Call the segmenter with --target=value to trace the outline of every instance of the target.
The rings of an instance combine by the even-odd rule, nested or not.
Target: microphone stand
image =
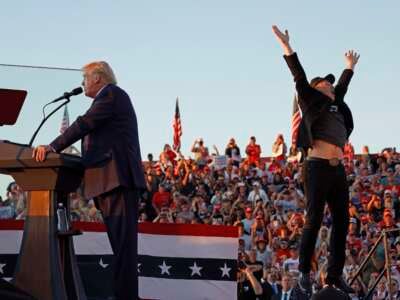
[[[39,131],[44,124],[48,119],[50,117],[56,112],[64,106],[70,102],[70,98],[68,97],[66,97],[66,101],[65,101],[55,109],[48,115],[44,118],[42,120],[39,126],[34,133],[29,143],[29,147],[32,147],[33,142],[37,135]],[[50,104],[53,102],[49,102],[51,103],[47,103]],[[46,105],[44,106],[47,106],[47,104]]]

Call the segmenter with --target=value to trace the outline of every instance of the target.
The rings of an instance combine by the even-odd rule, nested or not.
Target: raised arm
[[[289,41],[289,36],[288,29],[287,31],[286,29],[284,34],[275,24],[274,26],[273,24],[272,29],[278,41],[283,49],[284,53],[284,54],[288,56],[293,54],[294,52],[291,47]]]
[[[354,71],[354,69],[359,60],[360,56],[358,53],[353,50],[350,50],[345,53],[345,57],[346,65],[347,69],[350,69]]]
[[[342,73],[335,88],[336,100],[341,101],[343,101],[343,99],[347,91],[348,86],[353,75],[353,73],[354,69],[358,62],[360,55],[356,52],[352,50],[350,50],[345,53],[345,64],[346,68]]]
[[[292,49],[289,42],[289,34],[286,29],[284,34],[276,25],[272,26],[272,30],[276,37],[284,52],[284,58],[293,76],[294,80],[296,84],[296,89],[300,97],[300,100],[305,99],[309,99],[309,95],[314,92],[310,86],[307,79],[303,68],[300,63],[296,53]]]

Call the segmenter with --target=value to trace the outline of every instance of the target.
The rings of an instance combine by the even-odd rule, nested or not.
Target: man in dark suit
[[[264,292],[265,290],[265,296],[264,294],[265,300],[268,300],[272,298],[272,296],[277,294],[281,292],[282,288],[282,286],[277,282],[278,278],[278,274],[279,272],[276,268],[272,267],[273,268],[264,268],[263,277],[261,280],[261,282]]]
[[[285,273],[282,277],[281,284],[282,288],[278,293],[273,295],[271,299],[274,300],[305,300],[309,298],[298,289],[298,288],[294,287],[292,275],[289,273]]]
[[[63,134],[59,136],[49,145],[43,145],[35,148],[33,154],[37,161],[44,161],[48,152],[59,152],[82,138],[82,160],[85,167],[84,182],[85,197],[94,199],[97,207],[102,213],[114,255],[114,267],[113,282],[116,299],[138,299],[137,264],[137,210],[139,191],[145,188],[145,182],[141,158],[136,115],[129,97],[126,92],[117,86],[113,71],[106,62],[93,62],[83,67],[83,83],[85,95],[94,99],[92,105],[84,115],[79,117]]]

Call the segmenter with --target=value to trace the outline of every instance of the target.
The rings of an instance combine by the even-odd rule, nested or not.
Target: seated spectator
[[[246,147],[247,161],[248,165],[251,165],[258,166],[260,162],[261,149],[260,145],[256,144],[256,139],[253,135],[250,139],[249,143]]]
[[[300,152],[295,144],[292,144],[289,150],[289,152],[287,160],[289,162],[296,163],[300,162],[302,158],[302,155],[301,150]]]
[[[276,159],[275,160],[283,165],[286,160],[287,147],[285,141],[284,143],[284,138],[282,134],[278,134],[275,141],[272,146],[272,157]]]
[[[225,153],[229,160],[234,166],[239,167],[241,160],[241,156],[240,149],[236,143],[235,139],[233,138],[232,137],[229,141],[228,145],[226,146]]]

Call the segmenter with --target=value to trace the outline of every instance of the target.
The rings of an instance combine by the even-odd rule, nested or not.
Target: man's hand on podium
[[[48,152],[55,152],[55,150],[49,145],[41,145],[33,149],[32,156],[37,162],[41,162],[45,161]]]

